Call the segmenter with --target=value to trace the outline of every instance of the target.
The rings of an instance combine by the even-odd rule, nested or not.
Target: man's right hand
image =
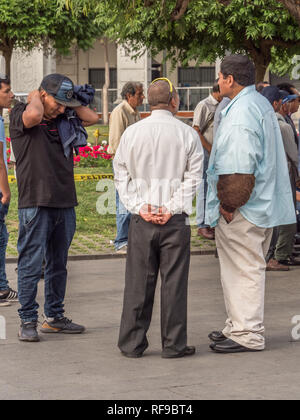
[[[1,203],[4,205],[8,205],[10,204],[11,196],[12,195],[3,195],[1,199]]]
[[[157,208],[152,206],[149,204],[144,204],[140,210],[140,213],[139,213],[142,218],[147,222],[152,222],[155,212],[157,212]]]
[[[39,90],[36,90],[32,91],[28,94],[27,101],[28,104],[31,103],[32,99],[35,97],[36,97],[40,98],[40,94]]]
[[[158,208],[149,204],[144,204],[140,211],[140,215],[146,222],[155,224],[164,225],[171,219],[172,215],[172,214],[168,213],[167,208],[163,207]]]
[[[42,102],[41,95],[41,93],[37,90],[33,90],[35,91],[30,92],[27,99],[28,105],[23,113],[22,119],[24,124],[24,127],[28,129],[38,125],[42,121],[44,113],[44,106]]]

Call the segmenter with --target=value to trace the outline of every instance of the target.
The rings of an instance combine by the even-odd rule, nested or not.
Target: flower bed
[[[7,162],[9,165],[11,158],[11,139],[8,137],[6,137],[6,150],[7,158]]]
[[[105,142],[101,145],[97,145],[93,146],[89,145],[84,147],[79,148],[79,154],[73,156],[74,162],[75,167],[106,167],[106,168],[111,166],[112,156],[107,153],[108,145],[104,144]]]

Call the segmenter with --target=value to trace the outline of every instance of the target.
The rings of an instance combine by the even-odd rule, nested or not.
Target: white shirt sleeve
[[[141,208],[145,203],[138,193],[137,183],[132,179],[127,166],[126,158],[128,155],[128,151],[126,143],[126,130],[121,138],[120,143],[113,161],[115,186],[118,191],[120,199],[122,203],[129,212],[133,214],[139,214]]]
[[[196,132],[191,132],[190,136],[192,137],[189,145],[189,149],[187,152],[187,161],[186,168],[182,182],[175,191],[170,201],[165,206],[171,214],[180,214],[184,212],[190,215],[193,211],[193,200],[195,196],[197,187],[200,185],[203,177],[203,161],[204,157],[203,148]]]

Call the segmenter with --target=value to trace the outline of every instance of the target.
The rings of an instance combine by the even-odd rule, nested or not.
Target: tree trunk
[[[267,72],[268,65],[263,64],[259,62],[257,62],[256,64],[255,62],[256,74],[256,83],[261,82],[265,80],[266,70]]]
[[[105,83],[103,87],[102,96],[103,103],[102,110],[102,115],[103,123],[104,125],[108,125],[109,119],[108,98],[108,91],[110,84],[110,71],[108,49],[108,40],[105,36],[105,38],[103,38],[104,51],[105,67]]]
[[[300,0],[279,0],[289,11],[293,17],[297,20],[297,21],[300,26]]]
[[[252,59],[255,65],[256,75],[256,83],[264,81],[267,70],[271,62],[271,51],[269,46],[264,44],[263,41],[259,45],[255,45],[251,40],[245,38],[245,49]]]
[[[5,59],[5,71],[6,75],[10,77],[11,71],[11,61],[13,50],[13,48],[9,49],[7,49],[3,50],[3,55]]]

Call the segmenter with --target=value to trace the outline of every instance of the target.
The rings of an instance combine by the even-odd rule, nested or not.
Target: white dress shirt
[[[123,204],[132,214],[138,214],[143,204],[150,204],[157,207],[165,206],[171,214],[192,213],[192,203],[196,190],[202,179],[203,171],[203,149],[197,132],[189,126],[175,118],[170,111],[163,110],[154,110],[151,116],[134,124],[127,128],[122,136],[113,164],[115,173],[115,184]]]

